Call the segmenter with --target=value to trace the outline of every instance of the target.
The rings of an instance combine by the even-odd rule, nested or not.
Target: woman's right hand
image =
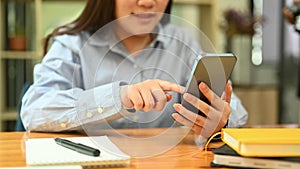
[[[157,111],[161,111],[164,107],[167,102],[172,99],[172,95],[167,93],[168,92],[170,91],[179,93],[183,94],[185,88],[177,84],[162,80],[156,79],[152,79],[154,80],[147,80],[139,83],[123,86],[121,86],[120,94],[122,103],[124,108],[127,109],[131,109],[133,108],[138,111],[139,110],[144,110],[145,112],[149,111],[153,109]]]

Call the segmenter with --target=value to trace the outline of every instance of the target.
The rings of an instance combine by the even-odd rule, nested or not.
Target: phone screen
[[[225,88],[226,84],[229,79],[237,60],[236,56],[231,53],[213,54],[215,53],[207,53],[203,54],[196,59],[193,68],[186,86],[186,92],[191,94],[202,100],[210,105],[211,104],[205,96],[200,92],[199,87],[200,82],[206,83],[209,87],[213,91],[219,96],[221,96]],[[182,105],[186,108],[191,111],[199,114],[205,116],[202,112],[195,107],[189,103],[182,99]]]

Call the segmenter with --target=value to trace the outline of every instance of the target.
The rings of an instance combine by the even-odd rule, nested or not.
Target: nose
[[[147,7],[145,8],[150,8],[154,6],[155,4],[155,0],[138,0],[137,4],[140,6]]]

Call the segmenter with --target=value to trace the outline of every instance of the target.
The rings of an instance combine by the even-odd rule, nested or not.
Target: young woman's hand
[[[174,104],[174,108],[178,113],[172,114],[173,118],[178,122],[182,124],[191,128],[196,134],[201,135],[205,137],[209,137],[216,132],[220,131],[226,124],[228,120],[231,111],[230,107],[230,103],[232,91],[232,86],[231,88],[230,82],[227,82],[223,95],[220,97],[213,92],[205,83],[200,83],[199,88],[204,95],[211,103],[211,105],[209,105],[198,98],[190,94],[186,93],[183,96],[185,100],[197,108],[207,116],[205,117],[199,115],[188,110],[180,104]]]
[[[166,81],[156,79],[154,80],[148,80],[138,83],[130,85],[122,86],[120,91],[121,99],[124,108],[129,109],[133,108],[136,110],[144,110],[145,112],[149,111],[153,109],[157,111],[161,111],[164,107],[167,102],[173,97],[171,96],[173,95],[166,93],[170,91],[179,93],[183,93],[185,88],[177,84]]]

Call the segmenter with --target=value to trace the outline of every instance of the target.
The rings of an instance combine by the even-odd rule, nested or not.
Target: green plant
[[[24,24],[21,23],[21,21],[17,20],[14,30],[14,36],[25,36],[25,28]]]

